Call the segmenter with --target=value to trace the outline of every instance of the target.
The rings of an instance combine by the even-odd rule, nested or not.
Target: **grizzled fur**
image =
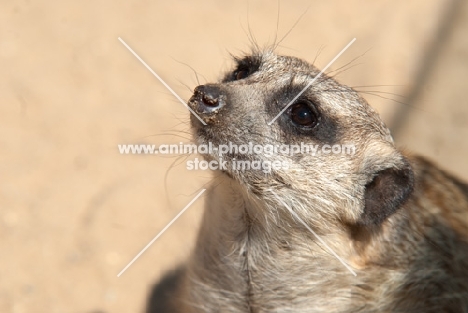
[[[156,288],[153,295],[164,312],[251,312],[282,312],[286,313],[327,312],[468,312],[468,187],[423,158],[406,156],[396,149],[389,131],[371,107],[353,90],[324,75],[311,85],[298,100],[309,104],[317,114],[318,124],[309,129],[299,127],[291,122],[291,113],[288,109],[271,126],[267,124],[319,73],[318,69],[304,61],[293,57],[279,56],[268,50],[237,60],[237,68],[226,74],[220,83],[198,87],[188,105],[208,124],[204,127],[195,117],[191,117],[195,143],[201,144],[245,144],[250,141],[254,144],[355,144],[356,154],[245,155],[230,154],[223,156],[224,160],[275,160],[292,162],[289,169],[277,169],[267,173],[258,170],[240,171],[229,169],[223,171],[222,179],[207,192],[205,213],[196,245],[191,257],[183,267],[170,275],[173,284],[164,279],[164,285],[170,285],[170,293],[160,286]],[[352,275],[286,208],[286,204],[335,251],[358,275]],[[216,105],[207,110],[205,93],[215,94]],[[218,160],[219,156],[215,151],[207,160]]]

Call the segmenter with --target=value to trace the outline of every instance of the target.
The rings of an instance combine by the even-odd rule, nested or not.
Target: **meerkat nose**
[[[219,87],[215,85],[209,85],[202,85],[195,88],[194,93],[192,97],[189,102],[195,108],[198,113],[207,114],[213,113],[223,107],[225,103],[224,98]]]

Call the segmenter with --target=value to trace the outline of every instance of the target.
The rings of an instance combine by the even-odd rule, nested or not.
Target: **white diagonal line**
[[[330,61],[322,70],[317,76],[315,76],[313,80],[295,96],[279,114],[268,123],[268,125],[272,125],[272,123],[292,105],[309,87],[324,73],[326,69],[334,63],[338,57],[348,49],[351,44],[353,44],[356,39],[357,38],[353,38],[349,44],[344,48],[343,48],[339,54],[335,56],[335,58]]]
[[[166,84],[164,80],[149,67],[146,62],[143,61],[128,45],[124,40],[119,37],[118,38],[118,39],[135,57],[153,74],[170,92],[188,109],[195,117],[199,119],[200,122],[204,125],[206,125],[206,123],[190,108],[180,96],[174,92],[170,86]]]
[[[288,210],[293,216],[311,232],[332,254],[350,271],[354,276],[358,276],[357,275],[349,265],[345,263],[343,259],[338,256],[318,235],[294,212],[274,191],[271,191],[275,196]]]
[[[116,277],[120,277],[137,259],[155,242],[172,224],[190,207],[206,190],[207,189],[203,189],[194,199],[190,201],[191,202],[179,212],[162,230],[144,247],[121,271]]]

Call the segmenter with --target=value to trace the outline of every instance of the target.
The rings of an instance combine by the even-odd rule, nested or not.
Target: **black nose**
[[[195,110],[201,113],[211,113],[216,111],[220,108],[224,106],[225,102],[225,96],[221,92],[220,88],[215,85],[202,85],[195,88],[194,93],[192,97],[189,102],[191,106],[195,106]]]
[[[195,94],[199,94],[202,102],[205,106],[214,108],[218,107],[220,102],[219,100],[220,96],[219,93],[219,89],[211,86],[200,86],[195,89]]]

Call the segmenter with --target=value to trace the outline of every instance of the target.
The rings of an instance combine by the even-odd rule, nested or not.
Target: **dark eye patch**
[[[281,128],[284,135],[289,142],[300,141],[304,140],[304,142],[313,139],[324,144],[334,144],[339,141],[340,133],[339,121],[324,110],[321,106],[320,98],[315,96],[310,90],[303,93],[270,127],[277,123]],[[269,119],[273,118],[293,99],[294,99],[304,86],[295,86],[289,85],[271,95],[266,101],[267,111],[270,116]]]
[[[252,56],[248,56],[241,59],[235,58],[237,65],[235,70],[227,75],[223,82],[235,81],[244,79],[248,77],[259,69],[261,62],[260,57]]]
[[[249,68],[239,68],[233,72],[233,80],[240,80],[248,77],[251,73]]]

